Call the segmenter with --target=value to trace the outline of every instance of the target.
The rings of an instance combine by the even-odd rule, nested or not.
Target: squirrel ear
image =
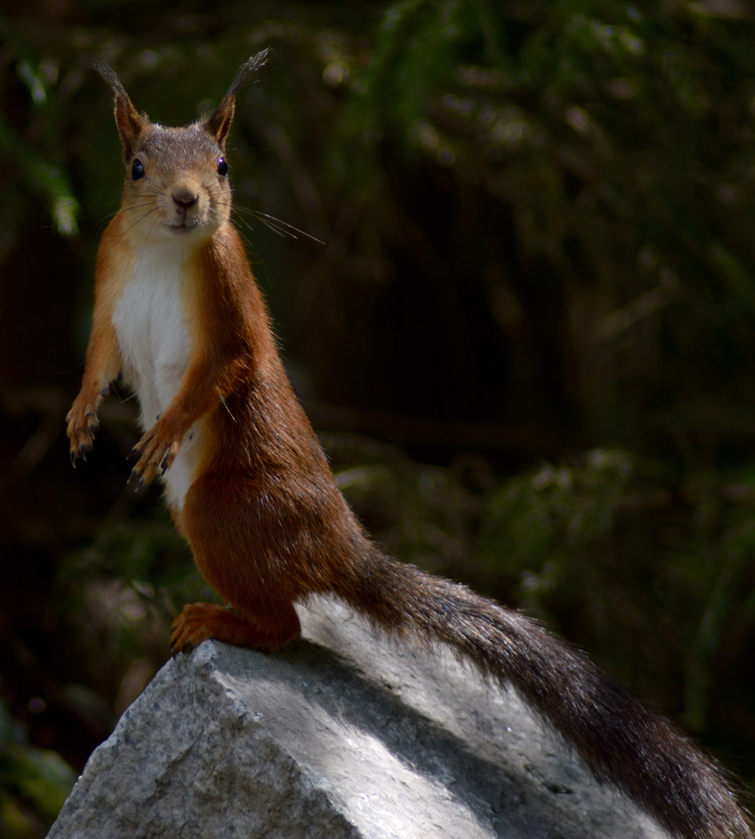
[[[148,122],[146,116],[139,114],[134,107],[125,89],[113,69],[106,62],[94,58],[91,63],[93,68],[99,73],[112,89],[115,99],[114,111],[116,124],[121,138],[124,150],[124,156],[127,160],[131,157],[139,138]]]
[[[225,143],[235,111],[235,95],[240,88],[255,76],[259,69],[266,63],[270,49],[266,49],[253,56],[242,65],[220,104],[212,113],[201,122],[202,127],[211,134],[221,148],[225,149]]]
[[[124,148],[124,156],[126,160],[130,159],[146,124],[144,118],[136,111],[127,95],[117,94],[115,98],[115,118]]]
[[[225,150],[225,143],[233,118],[235,110],[235,95],[226,95],[216,109],[207,117],[201,123],[203,129],[207,131],[213,138],[221,149]]]

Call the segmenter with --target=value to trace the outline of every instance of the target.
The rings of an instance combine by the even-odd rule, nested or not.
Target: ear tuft
[[[103,78],[113,91],[115,120],[123,146],[126,161],[131,157],[140,136],[149,122],[146,116],[139,114],[134,107],[126,91],[117,75],[111,67],[103,61],[98,59],[92,59],[91,66]]]
[[[267,48],[248,59],[239,69],[226,94],[226,98],[235,95],[240,88],[251,80],[266,63],[271,49]]]
[[[216,109],[201,122],[202,127],[211,134],[221,149],[225,149],[225,142],[233,119],[235,108],[235,95],[240,88],[252,79],[266,62],[269,54],[269,49],[265,49],[253,56],[241,66],[223,99]]]

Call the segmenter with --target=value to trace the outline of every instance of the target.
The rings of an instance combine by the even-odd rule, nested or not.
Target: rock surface
[[[300,610],[305,637],[272,656],[209,642],[167,664],[122,717],[111,737],[94,752],[47,839],[139,839],[146,837],[281,839],[490,839],[660,839],[667,834],[616,793],[597,784],[573,752],[531,716],[513,692],[500,691],[444,653],[410,649],[376,637],[362,621],[327,599]]]

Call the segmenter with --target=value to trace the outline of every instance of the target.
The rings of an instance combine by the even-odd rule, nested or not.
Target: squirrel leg
[[[292,604],[280,604],[274,609],[266,609],[264,617],[252,615],[248,618],[243,614],[221,606],[207,603],[197,603],[185,606],[173,623],[171,635],[171,646],[173,653],[188,652],[204,640],[213,639],[234,645],[256,649],[273,650],[283,646],[300,635],[301,628],[297,614]]]
[[[187,651],[208,638],[255,649],[277,649],[300,635],[301,627],[293,603],[301,593],[290,585],[290,576],[276,566],[276,557],[248,533],[257,518],[244,487],[215,475],[208,469],[189,489],[182,510],[173,510],[173,517],[181,533],[190,543],[197,567],[204,578],[218,593],[224,603],[232,604],[232,609],[202,603],[187,606],[173,624],[172,647],[174,652]]]
[[[70,454],[72,465],[76,464],[77,459],[86,460],[86,453],[93,448],[94,435],[99,426],[97,414],[100,403],[109,393],[109,383],[118,376],[121,365],[116,337],[110,317],[110,313],[103,304],[96,302],[92,328],[81,389],[67,417],[67,433],[70,440]]]

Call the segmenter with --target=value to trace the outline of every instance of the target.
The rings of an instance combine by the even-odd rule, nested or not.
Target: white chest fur
[[[144,431],[151,428],[173,399],[185,374],[192,348],[189,316],[184,303],[187,265],[190,252],[184,243],[159,242],[139,249],[132,263],[132,271],[114,311],[113,321],[121,357],[123,378],[136,393],[140,404],[140,425]],[[201,430],[196,423],[184,437],[178,455],[164,477],[169,504],[179,509],[193,480],[197,457],[197,445]]]

